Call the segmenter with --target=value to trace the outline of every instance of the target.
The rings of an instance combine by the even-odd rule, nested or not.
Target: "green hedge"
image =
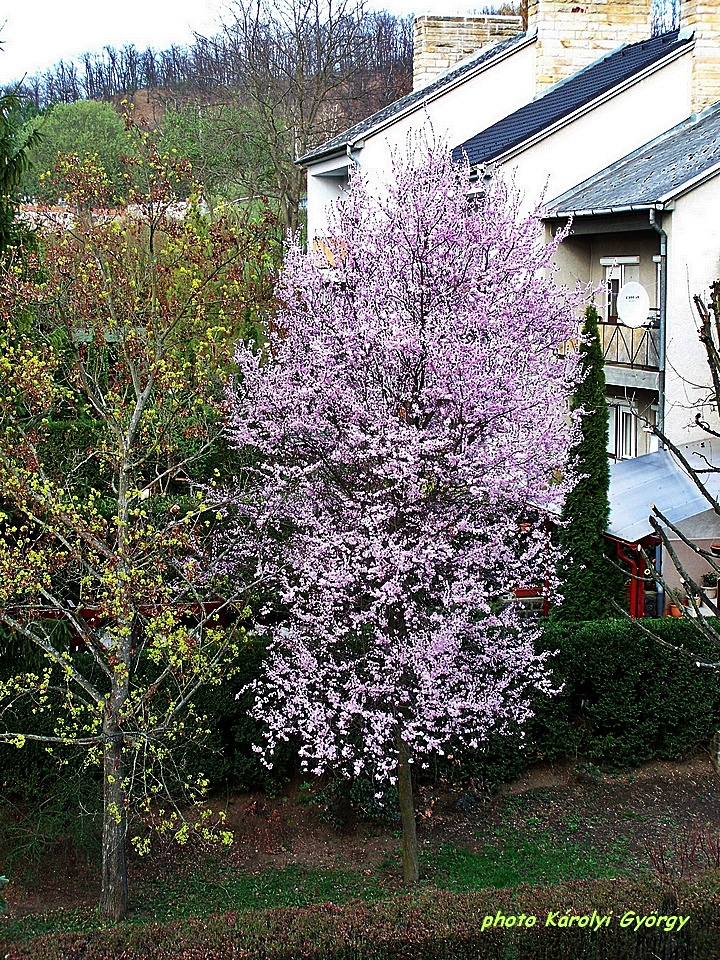
[[[680,758],[720,727],[720,678],[646,636],[634,622],[620,619],[574,624],[545,623],[542,646],[555,652],[551,661],[556,686],[563,688],[556,697],[535,697],[534,716],[524,735],[491,739],[485,750],[473,753],[458,751],[432,765],[431,775],[462,782],[477,781],[490,788],[519,776],[530,762],[542,759],[554,762],[576,759],[607,767],[619,768],[640,764],[654,758]],[[213,788],[276,791],[297,769],[297,757],[288,746],[269,773],[251,748],[260,738],[260,726],[248,717],[249,695],[236,700],[237,691],[258,676],[265,651],[263,642],[254,638],[245,645],[240,673],[224,686],[203,689],[196,700],[200,712],[208,716],[212,735],[204,745],[188,749],[183,761],[191,770],[206,773]],[[0,744],[2,781],[6,790],[29,798],[43,795],[57,784],[57,762],[36,745],[28,745],[21,750]],[[697,636],[690,621],[682,619],[645,620],[645,625],[662,639],[720,658],[720,652]],[[17,715],[3,718],[23,730],[37,730],[52,717],[41,717]],[[0,656],[0,678],[29,654],[17,643],[10,656]]]
[[[598,764],[622,767],[643,763],[655,757],[678,758],[709,737],[720,723],[720,678],[715,672],[698,668],[690,658],[671,651],[646,634],[632,621],[622,619],[573,624],[548,623],[544,635],[545,648],[558,651],[552,660],[556,679],[564,683],[563,693],[553,701],[536,703],[537,718],[530,731],[536,754],[555,761],[575,754]],[[643,621],[645,627],[664,640],[720,660],[720,651],[697,634],[689,620],[667,618]]]
[[[8,960],[224,960],[230,957],[247,960],[478,960],[634,960],[639,956],[681,960],[716,960],[720,955],[720,877],[707,876],[695,886],[670,890],[628,879],[462,894],[434,891],[369,903],[323,904],[311,907],[235,912],[199,920],[137,926],[130,923],[91,933],[44,936],[18,945],[6,944],[0,952]],[[636,932],[633,925],[621,927],[622,917],[630,911],[639,916],[690,917],[681,929],[668,930],[669,922]],[[598,929],[557,926],[560,916],[605,917],[612,911],[609,922]],[[498,917],[536,916],[533,928],[503,926]],[[554,925],[546,925],[551,912]]]
[[[484,750],[473,753],[460,751],[434,767],[442,777],[461,783],[471,778],[491,790],[520,776],[529,763],[541,760],[560,762],[576,759],[607,768],[622,768],[641,764],[655,758],[680,758],[705,741],[720,727],[720,675],[697,667],[691,659],[675,653],[643,633],[634,621],[618,619],[577,623],[545,622],[542,647],[555,652],[550,661],[555,685],[562,692],[552,697],[536,696],[533,704],[534,716],[522,737],[519,732],[506,738],[492,737]],[[691,622],[685,619],[643,620],[644,626],[661,639],[720,660],[720,651],[698,635]]]

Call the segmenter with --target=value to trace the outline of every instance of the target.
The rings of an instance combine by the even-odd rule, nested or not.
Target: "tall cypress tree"
[[[582,409],[581,436],[573,451],[578,472],[582,477],[567,498],[563,510],[560,543],[566,554],[559,573],[565,600],[557,612],[558,620],[579,621],[606,618],[613,615],[612,601],[623,602],[623,575],[606,556],[607,546],[604,536],[609,519],[609,498],[610,469],[607,451],[608,443],[608,408],[605,391],[604,361],[598,326],[598,313],[593,305],[586,309],[580,355],[583,377],[573,397],[572,410]]]

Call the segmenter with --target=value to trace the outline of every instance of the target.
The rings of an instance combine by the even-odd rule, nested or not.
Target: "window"
[[[612,460],[618,460],[634,458],[638,455],[637,444],[638,429],[641,425],[628,403],[614,403],[609,406],[609,435],[608,452]]]
[[[620,432],[619,458],[623,459],[634,458],[637,454],[637,439],[635,418],[631,411],[622,408],[618,409]]]
[[[605,307],[605,321],[611,323],[618,323],[617,300],[620,289],[627,283],[631,281],[639,282],[640,272],[638,256],[627,256],[629,257],[601,258],[599,263],[605,267],[605,281],[607,293]]]
[[[516,614],[521,620],[530,621],[534,621],[545,614],[545,599],[541,596],[537,597],[533,597],[520,599],[517,603],[516,610]]]
[[[658,438],[653,433],[652,428],[657,422],[657,403],[632,402],[617,399],[609,401],[608,407],[609,417],[609,433],[608,452],[610,459],[614,461],[633,458],[654,452],[658,449]]]

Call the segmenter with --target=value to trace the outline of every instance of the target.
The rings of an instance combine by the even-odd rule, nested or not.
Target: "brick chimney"
[[[651,36],[651,0],[528,0],[528,31],[537,30],[536,65],[536,91],[540,93],[552,84],[569,76],[624,43],[635,43]],[[717,5],[717,0],[705,0],[705,3]]]
[[[692,30],[695,36],[695,43],[693,54],[691,100],[691,112],[699,112],[708,106],[720,100],[720,0],[683,0],[681,7],[681,28]]]
[[[429,84],[443,71],[492,41],[497,41],[522,31],[522,17],[490,15],[469,16],[441,16],[425,15],[416,17],[414,27],[414,57],[413,90]]]

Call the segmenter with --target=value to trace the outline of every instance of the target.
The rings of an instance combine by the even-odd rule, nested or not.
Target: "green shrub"
[[[537,755],[553,760],[576,753],[594,762],[617,767],[641,764],[655,757],[678,758],[709,737],[720,723],[720,683],[712,672],[698,669],[691,659],[670,650],[642,632],[635,622],[627,620],[608,620],[574,624],[547,623],[544,633],[546,648],[559,651],[552,660],[556,679],[564,684],[563,694],[556,700],[536,702],[537,719],[530,727],[529,738]],[[644,621],[644,626],[658,637],[670,643],[710,654],[718,651],[696,634],[690,621],[670,618]]]
[[[247,692],[237,695],[245,687],[259,677],[266,650],[266,640],[251,636],[243,646],[243,655],[239,670],[228,683],[218,686],[200,688],[194,700],[197,712],[208,717],[211,735],[202,745],[190,747],[183,761],[191,773],[203,773],[210,781],[212,789],[227,788],[243,791],[262,790],[273,794],[290,779],[297,766],[296,758],[291,747],[285,743],[280,747],[271,771],[261,763],[258,753],[253,750],[253,745],[261,742],[261,725],[249,716],[253,693]]]
[[[252,636],[243,647],[243,658],[238,672],[225,685],[201,687],[193,701],[198,714],[207,716],[210,735],[203,744],[188,744],[178,752],[178,762],[191,777],[201,772],[209,778],[211,789],[262,790],[272,792],[287,781],[295,769],[296,763],[292,749],[286,746],[274,763],[272,771],[263,766],[251,746],[261,741],[261,726],[247,715],[252,695],[247,693],[236,699],[238,692],[258,677],[265,652],[265,641]],[[58,760],[70,762],[70,780],[80,775],[83,754],[71,748],[55,747],[51,755],[40,743],[28,741],[21,749],[0,743],[0,792],[23,801],[47,795],[45,784],[58,781]],[[3,634],[0,638],[0,680],[25,670],[41,671],[46,664],[43,657],[29,641]],[[34,704],[27,699],[4,711],[2,722],[5,728],[25,733],[52,733],[54,725],[52,706],[42,714],[33,713]],[[83,669],[87,675],[87,652],[72,655],[83,659]],[[94,780],[94,772],[87,774]]]
[[[720,725],[720,683],[713,672],[696,668],[692,659],[673,652],[643,633],[635,621],[621,619],[574,623],[544,622],[542,646],[555,652],[550,662],[556,688],[562,688],[556,696],[537,695],[533,702],[533,716],[522,737],[520,732],[504,737],[492,736],[479,751],[458,751],[433,763],[431,775],[456,784],[472,782],[485,792],[494,792],[502,783],[517,779],[530,763],[540,760],[556,763],[579,758],[609,768],[635,766],[655,758],[678,759],[709,738]],[[645,620],[643,625],[662,640],[717,657],[717,650],[697,635],[690,621],[682,619]]]

